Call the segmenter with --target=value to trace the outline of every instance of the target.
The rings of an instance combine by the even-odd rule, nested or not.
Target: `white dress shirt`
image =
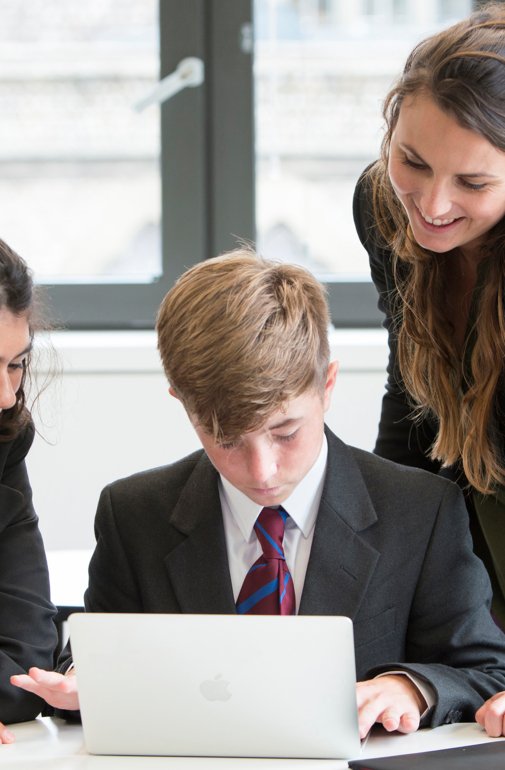
[[[287,519],[283,544],[287,564],[293,580],[297,613],[302,593],[325,476],[328,450],[326,436],[324,436],[320,452],[314,464],[292,493],[281,505],[289,515]],[[221,475],[219,489],[224,526],[229,566],[234,598],[236,601],[246,575],[250,567],[262,553],[261,546],[254,530],[254,525],[262,507],[255,503]]]

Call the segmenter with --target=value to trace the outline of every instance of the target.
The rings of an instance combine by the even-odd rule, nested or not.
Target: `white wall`
[[[40,398],[40,409],[33,414],[40,432],[28,457],[28,465],[36,507],[47,550],[92,548],[94,544],[93,521],[100,489],[110,481],[133,472],[173,461],[197,448],[198,441],[179,403],[169,395],[157,352],[154,332],[81,333],[60,331],[52,337],[64,372]],[[348,443],[368,449],[373,447],[385,379],[386,337],[383,330],[366,331],[335,331],[332,336],[332,351],[341,364],[332,406],[327,416],[328,425]]]

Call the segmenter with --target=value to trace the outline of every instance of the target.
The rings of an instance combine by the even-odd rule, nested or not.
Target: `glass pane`
[[[158,0],[0,0],[0,101],[3,110],[0,125],[0,185],[1,237],[23,255],[36,272],[38,280],[50,282],[115,281],[150,281],[161,272],[160,239],[159,109],[152,107],[139,114],[133,105],[150,91],[159,77],[158,24]]]
[[[470,13],[471,0],[355,0],[255,0],[256,213],[258,246],[263,255],[305,264],[324,280],[369,280],[368,261],[355,233],[352,217],[352,195],[357,178],[366,165],[377,157],[381,138],[381,104],[391,84],[400,72],[411,49],[422,38]]]

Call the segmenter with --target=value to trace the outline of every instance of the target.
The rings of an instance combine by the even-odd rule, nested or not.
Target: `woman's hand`
[[[39,696],[50,705],[58,709],[74,711],[79,709],[79,703],[75,668],[64,674],[32,667],[27,674],[13,675],[10,679],[11,684]]]
[[[15,737],[11,731],[2,723],[0,721],[0,744],[9,744],[15,742]]]

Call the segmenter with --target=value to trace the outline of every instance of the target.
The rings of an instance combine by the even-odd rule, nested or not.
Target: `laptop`
[[[355,685],[355,664],[352,622],[347,617],[154,614],[75,613],[68,622],[78,684],[85,746],[91,754],[186,756],[318,758],[347,758],[360,756]]]

